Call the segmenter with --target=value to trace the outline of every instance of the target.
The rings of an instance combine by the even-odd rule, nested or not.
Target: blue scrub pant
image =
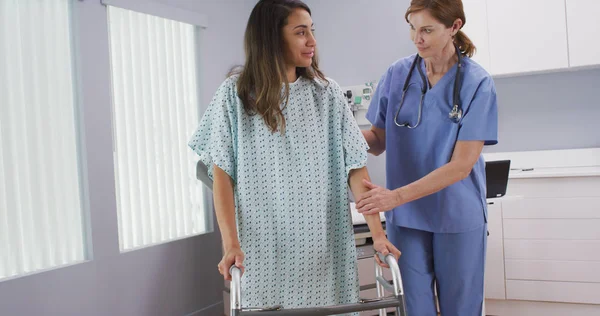
[[[404,288],[408,315],[423,316],[437,316],[434,289],[436,283],[441,316],[481,316],[484,296],[484,276],[485,256],[487,240],[487,224],[475,230],[463,233],[435,233],[402,227],[389,224],[387,228],[388,239],[402,252],[399,262]]]

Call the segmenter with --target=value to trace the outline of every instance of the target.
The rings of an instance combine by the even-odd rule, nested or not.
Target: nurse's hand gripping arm
[[[375,214],[373,215],[364,215],[366,221],[372,236],[375,250],[385,255],[390,253],[398,259],[401,253],[387,238],[384,230],[382,226],[379,214]],[[370,180],[366,167],[358,169],[354,169],[350,171],[349,180],[349,185],[353,195],[357,198],[369,190],[362,181],[366,180]],[[377,255],[375,257],[379,265],[386,268],[389,266],[381,261]]]
[[[238,237],[235,216],[235,208],[233,188],[233,182],[229,175],[220,168],[214,165],[214,172],[213,191],[215,211],[223,243],[223,257],[218,266],[219,272],[223,275],[225,280],[231,280],[231,276],[228,269],[234,264],[244,272],[243,262],[244,257]]]
[[[360,198],[356,205],[358,212],[367,215],[387,211],[401,205],[421,198],[439,191],[449,186],[466,178],[470,173],[480,156],[484,145],[484,141],[457,141],[450,162],[433,171],[427,175],[420,179],[407,185],[394,190],[389,190],[373,184],[367,180],[362,181],[370,190]]]
[[[385,151],[386,147],[385,138],[385,130],[374,126],[372,126],[370,130],[363,130],[361,131],[369,147],[368,153],[378,156]]]

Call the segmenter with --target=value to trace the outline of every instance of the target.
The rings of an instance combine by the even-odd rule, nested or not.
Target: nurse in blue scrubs
[[[484,146],[497,144],[497,103],[494,82],[488,73],[470,58],[476,47],[461,30],[466,21],[461,0],[413,0],[405,15],[410,27],[410,35],[419,53],[398,60],[384,73],[373,96],[367,116],[372,125],[371,129],[362,132],[370,147],[370,153],[376,155],[386,152],[386,188],[365,181],[371,190],[359,198],[356,209],[363,214],[385,212],[388,237],[402,253],[399,262],[405,288],[408,314],[420,316],[436,315],[434,289],[436,285],[442,316],[481,316],[484,297],[484,267],[487,237],[487,219],[485,181],[485,163],[481,153]]]

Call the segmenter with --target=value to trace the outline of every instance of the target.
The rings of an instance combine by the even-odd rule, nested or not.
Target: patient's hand
[[[374,247],[375,251],[380,253],[385,256],[390,253],[398,260],[401,254],[401,252],[385,237],[380,237],[378,238],[374,238]],[[385,268],[390,268],[386,263],[381,261],[377,255],[374,256],[376,260],[379,265]]]
[[[244,269],[243,262],[245,257],[243,252],[240,247],[232,247],[224,250],[224,254],[222,259],[218,265],[219,272],[223,275],[225,280],[231,281],[230,269],[233,264],[240,269],[243,275]]]

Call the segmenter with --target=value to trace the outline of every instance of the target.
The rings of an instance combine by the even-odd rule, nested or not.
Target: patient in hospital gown
[[[290,85],[289,102],[282,106],[286,124],[283,132],[272,132],[260,115],[248,116],[236,92],[237,74],[226,79],[217,91],[189,145],[207,166],[217,165],[233,179],[237,223],[239,239],[246,258],[244,262],[246,269],[242,279],[242,305],[246,307],[282,305],[286,308],[333,305],[358,302],[358,282],[355,245],[350,214],[348,208],[348,178],[350,170],[365,166],[368,148],[337,83],[331,80],[309,79],[301,76]],[[211,179],[213,168],[208,167]]]

